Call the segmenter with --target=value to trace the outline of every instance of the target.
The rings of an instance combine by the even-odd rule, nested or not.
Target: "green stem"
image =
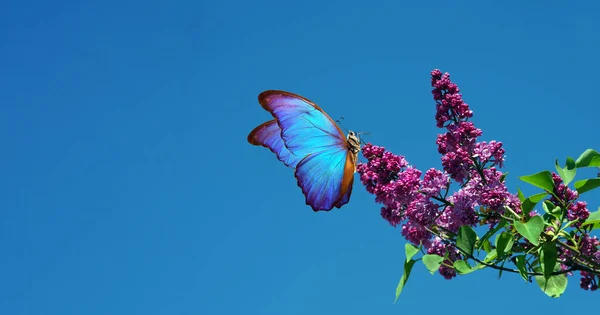
[[[513,209],[508,206],[504,205],[505,210],[507,210],[517,218],[520,220],[521,220],[521,216],[518,215]]]

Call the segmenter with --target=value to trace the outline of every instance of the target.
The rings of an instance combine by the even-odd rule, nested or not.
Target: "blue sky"
[[[257,102],[257,94],[266,89],[281,89],[300,94],[320,104],[334,118],[345,117],[346,128],[373,133],[365,139],[406,156],[410,163],[421,169],[441,166],[436,149],[435,107],[429,89],[429,73],[434,67],[450,73],[475,113],[473,122],[484,131],[482,140],[503,140],[507,151],[508,186],[515,191],[519,176],[551,168],[556,157],[577,156],[589,146],[599,150],[597,88],[600,5],[593,1],[460,1],[395,1],[375,2],[353,1],[175,1],[170,3],[155,1],[5,1],[0,2],[0,136],[2,141],[0,195],[0,314],[395,314],[443,309],[446,314],[483,311],[489,314],[505,314],[507,307],[524,312],[566,311],[590,301],[598,294],[579,290],[577,277],[571,278],[566,294],[556,301],[546,297],[535,284],[525,284],[518,276],[506,275],[498,282],[496,272],[485,271],[448,281],[418,265],[397,305],[392,304],[402,265],[404,241],[399,232],[382,219],[372,197],[357,183],[349,205],[328,213],[315,213],[307,206],[291,172],[266,149],[248,145],[245,137],[255,126],[270,118]],[[594,210],[600,203],[598,192],[584,198]]]

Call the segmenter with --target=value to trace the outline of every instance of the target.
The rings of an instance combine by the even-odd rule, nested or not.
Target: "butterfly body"
[[[301,96],[286,91],[269,90],[260,94],[258,99],[263,108],[272,114],[274,119],[266,122],[255,128],[248,136],[249,143],[266,147],[276,154],[277,158],[287,166],[295,169],[295,177],[306,198],[306,204],[311,206],[314,211],[324,210],[328,211],[335,207],[339,208],[348,202],[351,194],[353,181],[360,145],[358,135],[351,131],[346,136],[332,119],[316,104]]]

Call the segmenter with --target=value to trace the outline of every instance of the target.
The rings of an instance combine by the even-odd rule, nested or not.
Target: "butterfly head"
[[[360,139],[358,134],[352,131],[349,131],[347,137],[347,144],[349,149],[352,153],[356,155],[360,150]]]

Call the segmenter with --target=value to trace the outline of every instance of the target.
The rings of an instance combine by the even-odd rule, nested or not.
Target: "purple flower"
[[[434,99],[436,102],[436,116],[437,126],[441,128],[445,125],[445,123],[451,120],[457,121],[472,117],[472,112],[467,104],[463,101],[462,96],[459,92],[458,86],[450,81],[450,77],[448,73],[442,75],[440,70],[435,69],[431,73],[432,79],[431,84],[433,88],[432,92]]]
[[[503,174],[494,167],[489,167],[491,168],[482,170],[484,176],[483,180],[478,173],[473,174],[471,180],[466,186],[469,187],[479,195],[479,205],[485,207],[489,208],[489,211],[493,211],[503,215],[504,211],[504,206],[509,206],[512,210],[520,209],[520,202],[517,196],[509,193],[504,183],[500,180]]]
[[[422,225],[412,221],[408,221],[402,225],[402,229],[401,233],[408,241],[417,246],[422,243],[427,249],[429,242],[429,240],[433,235]]]
[[[594,235],[593,237],[588,234],[584,234],[582,235],[575,235],[576,243],[569,241],[566,242],[570,245],[579,248],[580,253],[576,253],[568,249],[562,248],[560,249],[559,260],[565,263],[572,264],[578,264],[578,261],[584,261],[587,265],[589,263],[585,260],[581,260],[580,255],[582,255],[591,259],[591,263],[600,264],[600,241]],[[600,280],[599,275],[588,272],[582,271],[581,272],[580,286],[585,290],[589,290],[594,291],[598,289],[598,280]]]
[[[471,159],[469,153],[461,149],[457,149],[456,151],[448,153],[442,157],[442,164],[445,170],[451,177],[453,179],[458,182],[462,182],[468,178],[469,172],[473,165],[473,161]]]
[[[397,225],[404,219],[404,211],[409,203],[419,195],[421,172],[415,168],[409,167],[407,162],[403,156],[395,155],[385,150],[385,148],[375,146],[369,143],[365,145],[362,151],[364,156],[369,161],[365,164],[362,163],[357,166],[357,171],[360,175],[361,181],[366,187],[367,191],[375,195],[375,201],[384,205],[381,210],[381,215],[385,219],[393,226]]]
[[[413,200],[419,196],[420,196],[419,191],[421,186],[421,182],[420,177],[422,172],[417,169],[412,167],[408,167],[402,172],[398,173],[397,180],[393,183],[394,187],[394,199],[402,204],[409,204]]]
[[[456,233],[460,227],[464,225],[471,226],[475,226],[478,221],[478,217],[475,208],[478,204],[477,196],[469,188],[465,187],[457,191],[450,197],[448,199],[454,206],[447,207],[437,221],[438,225],[442,226],[452,232]]]
[[[580,246],[580,250],[583,255],[594,258],[596,253],[599,252],[600,241],[595,236],[593,237],[589,236],[589,234],[585,234],[581,237]],[[600,263],[600,260],[596,262]]]
[[[589,212],[587,208],[587,202],[578,201],[575,203],[571,204],[569,208],[568,207],[567,216],[568,220],[572,221],[575,220],[581,220],[573,225],[578,227],[588,218],[590,213]]]
[[[447,174],[433,168],[426,171],[424,177],[421,190],[426,196],[430,197],[439,195],[442,189],[446,189],[449,184],[449,179]]]
[[[594,274],[589,272],[583,271],[580,272],[580,273],[582,277],[580,281],[580,286],[582,289],[587,290],[594,291],[598,289],[598,283],[597,276]]]
[[[438,127],[448,129],[445,134],[439,135],[436,142],[438,146],[438,152],[442,154],[442,165],[451,178],[462,183],[469,177],[469,171],[473,169],[474,165],[473,159],[476,154],[475,150],[477,141],[477,137],[481,136],[482,131],[475,127],[473,123],[466,120],[474,114],[463,100],[457,85],[451,82],[449,74],[443,74],[437,69],[431,72],[433,89],[432,93],[436,102],[436,119]],[[500,161],[503,161],[503,152],[497,152]]]
[[[578,195],[577,191],[573,191],[568,187],[563,184],[562,180],[558,174],[553,172],[552,175],[555,186],[554,188],[554,192],[563,202],[568,203],[577,199]],[[559,206],[560,202],[553,195],[550,199],[550,201]]]
[[[429,226],[435,220],[438,215],[438,205],[434,203],[424,195],[420,194],[415,199],[410,202],[406,208],[405,214],[408,220],[418,223],[424,226]]]
[[[403,219],[403,214],[400,210],[400,207],[396,206],[386,206],[381,208],[381,216],[387,221],[394,227],[396,227]]]
[[[481,135],[482,131],[474,126],[474,124],[470,122],[462,122],[452,123],[447,126],[448,132],[442,135],[438,135],[436,143],[438,144],[438,152],[442,154],[452,152],[458,149],[462,149],[471,153],[474,149],[477,137]]]
[[[362,155],[369,160],[367,164],[361,163],[357,165],[357,171],[361,177],[361,182],[365,185],[368,192],[379,195],[382,188],[387,185],[398,177],[398,173],[402,168],[407,166],[408,164],[403,156],[397,156],[385,151],[385,148],[372,145],[369,143],[362,148]]]
[[[474,154],[475,157],[479,158],[480,164],[484,165],[489,162],[499,167],[503,167],[505,149],[504,151],[502,142],[498,142],[493,140],[488,143],[484,142],[480,142],[475,145]]]

